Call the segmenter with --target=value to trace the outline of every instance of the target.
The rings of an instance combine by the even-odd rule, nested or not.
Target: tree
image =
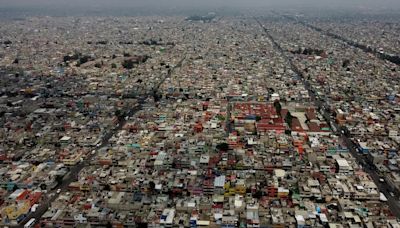
[[[40,187],[42,190],[46,190],[47,189],[47,185],[43,183],[40,185]]]
[[[344,61],[343,59],[342,66],[344,68],[348,68],[346,67],[350,64],[350,60],[349,59],[345,59]]]
[[[257,199],[261,199],[262,195],[263,197],[263,192],[259,190],[257,190],[253,195],[253,197]]]
[[[110,191],[111,190],[110,185],[106,184],[103,189],[105,191]]]
[[[225,116],[219,114],[216,116],[218,120],[223,121],[225,120]]]
[[[100,40],[102,41],[97,41],[96,44],[100,44],[104,45],[108,43],[108,41],[104,40]]]
[[[122,64],[122,66],[126,69],[132,69],[134,66],[134,62],[130,59],[126,60],[124,60]]]
[[[19,189],[19,188],[15,183],[13,187],[13,192]]]
[[[277,100],[274,101],[274,106],[278,115],[281,116],[281,113],[282,107],[279,101]]]
[[[89,61],[90,59],[90,57],[85,55],[85,56],[80,57],[79,59],[79,63],[82,64],[83,64]]]
[[[115,110],[115,116],[119,117],[122,116],[122,111],[120,109],[116,109],[118,110]]]
[[[293,117],[290,112],[288,112],[285,118],[286,123],[289,125],[290,128],[292,124],[292,122]]]
[[[112,63],[111,66],[111,68],[116,68],[118,66],[114,63]]]
[[[58,185],[62,183],[63,181],[63,176],[59,175],[57,175],[55,179]]]
[[[229,149],[229,144],[225,143],[221,143],[219,144],[215,147],[219,150],[224,151],[228,151]]]
[[[154,191],[155,189],[155,183],[152,181],[149,182],[149,187],[151,191]]]

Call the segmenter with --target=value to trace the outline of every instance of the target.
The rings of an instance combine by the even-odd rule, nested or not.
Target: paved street
[[[41,218],[45,213],[49,207],[49,204],[54,201],[55,201],[59,194],[56,193],[57,189],[61,189],[61,193],[62,192],[68,191],[68,187],[72,182],[76,181],[79,173],[83,168],[89,164],[96,155],[90,153],[83,162],[81,162],[74,166],[70,167],[70,171],[68,176],[64,179],[62,183],[53,190],[47,193],[46,195],[52,195],[52,196],[41,201],[42,202],[38,207],[35,212],[31,213],[18,225],[13,227],[22,227],[26,223],[32,218],[36,218],[36,221],[40,221]],[[141,97],[137,99],[138,105],[126,111],[124,117],[119,119],[117,127],[110,130],[106,133],[102,139],[102,143],[97,148],[97,150],[106,147],[113,135],[117,134],[122,128],[126,122],[126,117],[130,117],[142,109],[142,105],[145,104],[147,99],[152,95],[157,93],[161,85],[165,80],[167,78],[171,76],[176,68],[180,68],[187,55],[184,56],[177,65],[172,68],[154,88],[152,91],[152,93]]]
[[[301,80],[307,90],[308,90],[311,100],[314,104],[320,111],[327,122],[331,125],[333,124],[332,128],[336,129],[336,134],[339,135],[345,144],[349,149],[350,152],[356,159],[359,164],[368,164],[366,156],[361,155],[357,150],[357,146],[347,137],[342,133],[341,129],[335,122],[331,120],[332,113],[324,107],[329,107],[322,101],[316,97],[310,84],[303,76],[301,72],[292,62],[291,60],[285,53],[280,46],[269,33],[267,28],[264,27],[260,21],[256,19],[259,24],[272,42],[277,51],[280,52],[287,61],[291,68],[297,75],[301,77]],[[375,168],[369,168],[363,165],[363,168],[372,178],[374,182],[378,187],[380,192],[384,194],[388,200],[389,207],[394,215],[398,218],[400,218],[400,211],[399,196],[397,195],[391,196],[390,192],[389,187],[386,183],[379,182],[380,176]]]
[[[271,7],[233,11],[219,9],[214,2],[213,8],[197,15],[195,11],[155,15],[95,15],[25,16],[19,19],[1,20],[0,57],[0,170],[2,227],[75,227],[252,227],[400,227],[400,155],[399,151],[400,135],[400,58],[397,32],[400,28],[400,14],[387,11],[368,13],[365,9],[338,11],[330,9],[277,9]]]

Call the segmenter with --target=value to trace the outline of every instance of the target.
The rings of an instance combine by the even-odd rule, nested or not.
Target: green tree
[[[90,57],[86,55],[79,58],[79,63],[82,64],[86,63],[86,62],[90,61]]]
[[[224,151],[228,151],[229,147],[229,144],[225,143],[221,143],[219,144],[215,147],[219,150]]]
[[[12,190],[14,192],[15,191],[19,189],[19,188],[15,183]]]
[[[42,190],[46,190],[47,189],[47,185],[43,183],[40,185],[40,187]]]
[[[149,187],[151,191],[154,191],[155,189],[155,183],[152,181],[149,182]]]
[[[125,115],[124,111],[123,111],[119,109],[118,109],[116,110],[115,111],[115,116],[119,119],[123,119],[124,117],[124,113]]]
[[[57,175],[55,179],[58,185],[62,183],[63,181],[63,176],[59,175]]]
[[[274,106],[278,115],[280,116],[281,114],[282,107],[279,101],[277,100],[274,101]]]
[[[105,191],[111,191],[111,188],[109,184],[106,184],[103,189]]]
[[[126,60],[124,60],[122,64],[122,66],[126,69],[132,69],[134,66],[134,62],[130,59]]]
[[[286,123],[289,125],[290,128],[292,125],[292,121],[293,117],[290,112],[288,112],[285,118]]]

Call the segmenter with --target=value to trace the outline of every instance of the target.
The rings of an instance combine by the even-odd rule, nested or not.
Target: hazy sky
[[[134,11],[139,11],[145,9],[157,11],[167,10],[189,10],[194,11],[196,10],[219,9],[223,8],[228,9],[241,10],[270,8],[279,9],[294,9],[298,8],[319,9],[359,9],[363,10],[368,9],[378,10],[387,9],[400,9],[400,0],[0,0],[0,9],[4,9],[11,8],[15,10],[40,9],[50,9],[63,10],[67,13],[77,10],[97,10],[105,12],[108,10],[126,10],[130,9]]]
[[[384,5],[400,5],[400,1],[396,0],[0,0],[0,5],[16,6],[51,5],[90,5],[94,4],[98,5],[115,6],[122,4],[131,6],[140,5],[152,5],[156,4],[169,5],[187,5],[198,6],[210,5],[208,6],[217,5],[221,5],[228,6],[232,5],[241,6],[257,6],[264,5],[262,6],[273,5],[293,5],[291,4],[299,5],[306,4],[329,5],[365,5],[365,4],[373,6]]]

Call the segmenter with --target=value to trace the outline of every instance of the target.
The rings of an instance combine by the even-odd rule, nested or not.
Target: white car
[[[31,212],[35,212],[37,208],[39,205],[40,204],[34,204],[31,208]]]
[[[61,191],[61,189],[57,189],[56,193],[59,194]]]

